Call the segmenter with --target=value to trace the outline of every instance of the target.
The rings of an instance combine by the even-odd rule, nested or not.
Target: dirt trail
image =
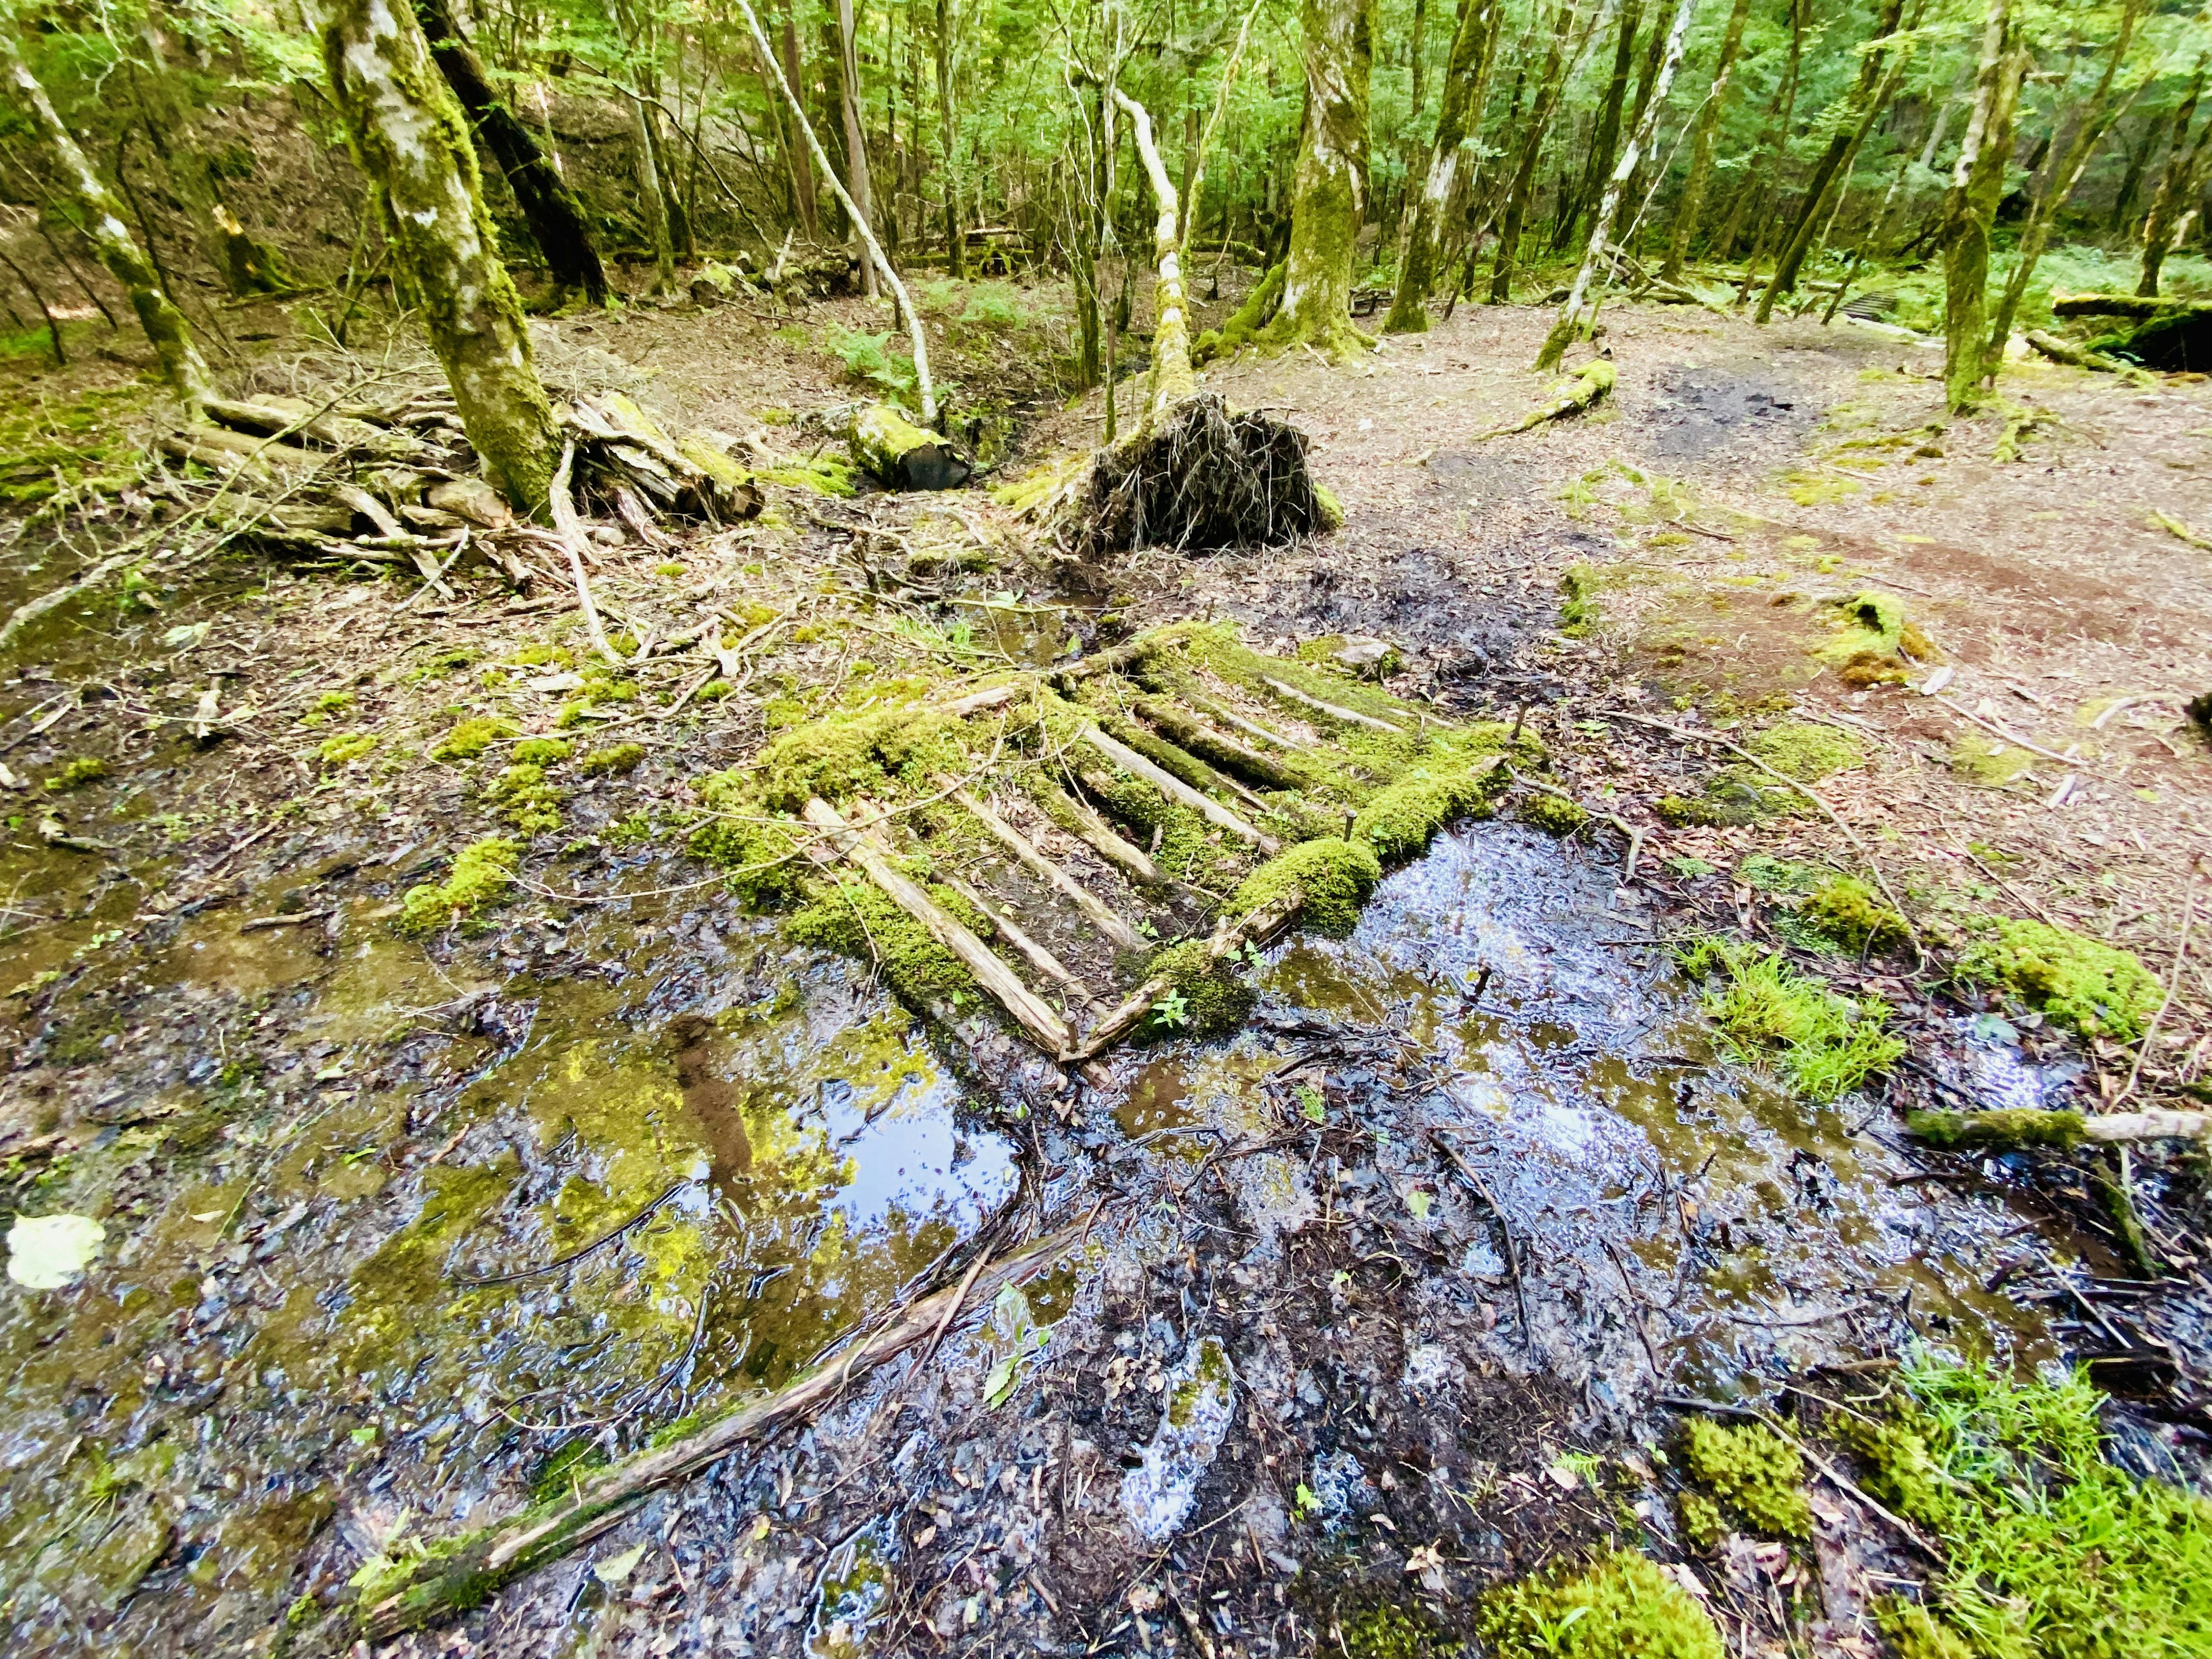
[[[656,1494],[588,1545],[392,1652],[1335,1651],[1387,1607],[1449,1632],[1495,1577],[1613,1532],[1678,1558],[1673,1475],[1650,1455],[1674,1396],[1782,1401],[1814,1370],[1909,1344],[2165,1366],[2115,1428],[2142,1468],[2194,1474],[2207,1364],[2194,1190],[2178,1167],[2139,1171],[2169,1276],[2141,1290],[2069,1165],[1940,1160],[1905,1139],[1894,1107],[1936,1097],[2050,1105],[2118,1093],[2133,1058],[1917,975],[1908,956],[1812,951],[1791,882],[1857,867],[1856,849],[1812,813],[1669,824],[1657,807],[1719,786],[1725,760],[1605,718],[1620,711],[1748,733],[1778,717],[1830,722],[1857,750],[1818,786],[1931,931],[1990,908],[2050,915],[2171,969],[2212,801],[2212,758],[2179,705],[2212,684],[2204,554],[2148,519],[2212,526],[2212,396],[2200,381],[2141,394],[2103,377],[2024,365],[2006,387],[2047,415],[1998,465],[2002,419],[1933,425],[1930,353],[1877,333],[1642,309],[1607,317],[1620,390],[1595,417],[1476,443],[1536,400],[1540,313],[1466,307],[1429,335],[1340,368],[1302,356],[1217,367],[1206,384],[1297,423],[1348,517],[1333,537],[1253,556],[1134,556],[1104,596],[1055,591],[1019,523],[980,495],[840,500],[780,485],[768,519],[656,551],[606,543],[600,586],[635,639],[668,639],[716,605],[763,636],[727,697],[675,706],[694,659],[640,654],[618,694],[586,691],[558,590],[427,605],[400,586],[244,561],[34,635],[6,685],[12,1066],[0,1089],[0,1148],[20,1210],[97,1215],[107,1237],[88,1280],[17,1300],[0,1352],[7,1621],[24,1652],[269,1650],[385,1568],[795,1375],[871,1321],[1024,1237],[1084,1224],[1055,1268],[843,1396],[822,1419]],[[1151,623],[1213,615],[1284,655],[1319,635],[1376,635],[1401,655],[1391,688],[1450,713],[1517,717],[1550,752],[1549,784],[1644,832],[1638,878],[1624,883],[1616,830],[1463,823],[1385,880],[1349,939],[1291,939],[1254,962],[1258,1011],[1231,1041],[1152,1036],[1079,1089],[1011,1042],[977,1056],[918,1023],[860,963],[793,944],[686,851],[706,777],[874,683],[1051,661]],[[1715,924],[1796,951],[1848,991],[1887,998],[1915,1062],[1881,1093],[1811,1104],[1718,1043],[1666,940]],[[635,381],[663,416],[736,431],[854,394],[831,361],[732,307],[556,327],[548,364],[575,386]],[[1743,1546],[1705,1567],[1747,1643],[1851,1651],[1881,1583],[1913,1559],[1840,1488],[1817,1487],[1819,1589],[1778,1623],[1787,1563]],[[480,708],[571,745],[510,902],[421,943],[392,933],[405,894],[528,809],[501,760],[447,747]],[[1850,687],[1824,650],[1869,588],[1895,595],[1954,676]],[[2202,1079],[2212,982],[2192,954],[2142,1073],[2167,1092]],[[1026,453],[1086,439],[1097,398],[1035,422]],[[1029,915],[1036,890],[995,857],[961,872]],[[966,374],[979,386],[1015,349],[975,325]],[[804,420],[769,428],[795,465],[821,445]],[[109,774],[46,790],[82,755]]]

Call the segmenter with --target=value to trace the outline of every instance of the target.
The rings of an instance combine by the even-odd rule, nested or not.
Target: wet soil
[[[635,770],[562,776],[563,822],[482,933],[396,937],[399,895],[501,820],[484,794],[495,763],[431,763],[456,716],[494,705],[549,730],[571,690],[522,661],[554,636],[544,598],[427,605],[396,586],[235,556],[167,587],[158,610],[106,597],[37,629],[0,687],[9,800],[0,1152],[17,1212],[95,1217],[106,1239],[89,1275],[61,1290],[10,1285],[0,1342],[0,1536],[10,1645],[25,1652],[266,1650],[372,1559],[509,1514],[566,1477],[775,1386],[984,1251],[1082,1223],[1081,1242],[1045,1277],[857,1387],[812,1425],[658,1495],[574,1555],[397,1650],[504,1653],[1339,1650],[1340,1631],[1386,1600],[1463,1629],[1474,1596],[1500,1576],[1611,1534],[1679,1559],[1663,1443],[1673,1398],[1778,1401],[1913,1342],[2021,1362],[2149,1351],[2166,1356],[2141,1407],[2114,1419],[2144,1468],[2194,1478],[2204,1396],[2194,1190],[2182,1171],[2146,1171],[2143,1201],[2172,1233],[2163,1283],[2136,1283],[2071,1167],[2026,1159],[1942,1160],[1902,1138],[1894,1107],[1929,1097],[1909,1073],[1889,1097],[1811,1106],[1717,1048],[1666,939],[1694,924],[1790,943],[1741,873],[1753,852],[1850,864],[1850,848],[1811,816],[1736,829],[1668,830],[1650,812],[1709,760],[1636,738],[1601,716],[1686,699],[1723,723],[1766,701],[1844,723],[1871,761],[1824,782],[1898,880],[1961,904],[2039,909],[2172,966],[2212,768],[2172,695],[2212,684],[2199,553],[2144,525],[2212,522],[2208,397],[2191,382],[2148,401],[2089,376],[2026,369],[2053,418],[2027,464],[1989,464],[1994,422],[1905,447],[1846,447],[1925,427],[1929,361],[1886,336],[1627,311],[1611,318],[1618,410],[1478,443],[1473,435],[1534,400],[1522,369],[1547,319],[1464,307],[1431,335],[1346,368],[1247,360],[1208,373],[1309,430],[1344,531],[1310,545],[1205,560],[1132,559],[1104,605],[1066,604],[1027,561],[1023,530],[974,492],[922,501],[780,496],[763,524],[659,555],[610,550],[610,605],[650,635],[758,604],[792,617],[738,696],[653,718],[693,675],[646,661],[638,708],[600,709],[578,743],[645,740]],[[1638,880],[1609,830],[1564,842],[1510,821],[1464,824],[1389,878],[1350,939],[1278,945],[1255,1019],[1234,1039],[1123,1053],[1105,1085],[1059,1094],[1013,1051],[950,1042],[894,1003],[860,966],[791,947],[680,849],[708,769],[744,763],[808,688],[851,684],[903,541],[990,567],[900,600],[935,627],[967,622],[978,663],[1045,659],[1146,622],[1233,617],[1279,649],[1323,633],[1382,636],[1406,660],[1394,687],[1448,710],[1527,710],[1558,781],[1649,831]],[[562,373],[662,371],[641,388],[672,416],[746,429],[854,391],[831,362],[771,335],[776,318],[641,313],[578,340]],[[1942,1089],[1988,1104],[2111,1096],[2130,1056],[1984,1016],[1905,962],[1828,960],[1834,981],[1886,998]],[[1972,719],[1899,688],[1849,690],[1808,654],[1822,595],[1876,583],[1905,592],[1955,666],[1951,702],[2093,765],[2057,805],[2040,762],[2000,787],[1962,777],[1948,754]],[[1863,1637],[1871,1574],[1911,1567],[1843,1493],[1822,1486],[1816,1553],[1831,1626],[1820,1640]],[[1714,1571],[1747,1642],[1779,1641],[1782,1562],[1746,1558]],[[2152,1082],[2201,1069],[2208,983],[2179,963]],[[1595,629],[1559,634],[1558,581],[1570,565],[1607,572]],[[381,733],[380,758],[333,769],[316,757],[342,730]],[[1081,436],[1097,400],[1039,419],[1030,448]],[[73,757],[98,755],[112,775],[46,790]]]

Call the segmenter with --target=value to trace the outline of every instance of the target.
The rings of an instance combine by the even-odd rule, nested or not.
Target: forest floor
[[[2193,1170],[2145,1157],[2130,1176],[2163,1271],[2130,1266],[2075,1159],[1946,1157],[1906,1139],[1899,1112],[1917,1104],[2190,1103],[2212,1044],[2212,957],[2191,942],[2212,840],[2212,751],[2182,707],[2212,684],[2212,386],[2012,365],[2005,413],[1945,421],[1936,351],[1894,332],[1625,307],[1605,317],[1619,391],[1592,416],[1485,441],[1544,393],[1528,369],[1549,313],[1479,306],[1342,367],[1302,354],[1215,366],[1206,386],[1297,425],[1346,520],[1331,536],[1249,555],[1130,556],[1088,592],[988,494],[825,495],[801,481],[832,450],[824,411],[865,393],[824,343],[885,325],[858,301],[785,316],[724,303],[538,323],[541,362],[563,395],[627,388],[666,423],[750,436],[787,459],[760,520],[648,548],[602,526],[593,586],[634,651],[618,675],[591,671],[567,587],[465,582],[449,602],[393,577],[160,547],[139,579],[33,624],[0,676],[0,1170],[18,1213],[93,1216],[105,1235],[88,1275],[59,1290],[10,1286],[0,1371],[0,1620],[20,1653],[271,1651],[372,1575],[791,1377],[987,1255],[1073,1226],[1052,1272],[837,1396],[811,1425],[730,1455],[398,1653],[1414,1652],[1465,1633],[1486,1587],[1611,1535],[1662,1556],[1747,1652],[1874,1653],[1875,1605],[1926,1568],[1839,1472],[1814,1482],[1810,1538],[1689,1547],[1675,1521],[1674,1423],[1686,1396],[1803,1413],[1910,1349],[2103,1363],[2116,1455],[2140,1472],[2203,1483],[2212,1305]],[[706,780],[802,720],[1209,616],[1279,655],[1334,637],[1388,642],[1393,693],[1541,741],[1544,784],[1641,833],[1633,878],[1602,815],[1560,839],[1527,788],[1386,878],[1349,939],[1291,939],[1255,962],[1258,1013],[1231,1040],[1148,1040],[1079,1086],[1032,1058],[944,1042],[856,963],[793,943],[687,851]],[[1718,1036],[1668,942],[1717,930],[1887,1006],[1908,1056],[1875,1091],[1813,1103]],[[1097,441],[1099,395],[1062,406],[1046,360],[1065,333],[1054,296],[1004,283],[933,295],[957,410],[1006,465]],[[2145,1042],[2083,1040],[1942,968],[1989,913],[2038,917],[2136,952],[2171,997]],[[405,343],[317,349],[278,306],[238,313],[233,381],[269,391],[430,381]],[[80,347],[78,364],[11,389],[46,420],[140,423],[70,442],[64,480],[127,472],[149,421],[133,362]],[[0,595],[10,607],[161,518],[155,479],[19,520]],[[529,842],[516,886],[474,927],[402,936],[403,896],[494,834]],[[1837,952],[1806,926],[1807,896],[1872,863],[1926,945]],[[1782,727],[1824,808],[1777,803],[1701,732],[1751,744]],[[1899,637],[1917,647],[1895,678],[1847,684],[1855,629]],[[520,795],[505,745],[529,736],[565,740]],[[1041,823],[1036,839],[1119,901],[1112,872]],[[737,675],[685,647],[702,623],[735,644]]]

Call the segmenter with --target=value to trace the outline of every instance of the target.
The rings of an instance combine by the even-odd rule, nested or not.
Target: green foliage
[[[646,759],[647,750],[642,744],[633,741],[586,753],[577,763],[579,770],[587,777],[628,773]]]
[[[504,902],[511,891],[522,850],[517,843],[503,837],[490,837],[465,847],[454,859],[445,883],[418,884],[406,891],[398,926],[403,933],[419,935],[431,933],[450,925],[469,922],[485,910]]]
[[[467,718],[457,723],[429,751],[433,760],[454,761],[477,758],[494,744],[514,736],[517,728],[505,718],[487,716]]]
[[[73,758],[44,780],[44,787],[50,791],[64,792],[75,790],[103,780],[110,775],[110,769],[105,759],[94,756],[81,756]]]
[[[1988,930],[1961,953],[1954,972],[1960,981],[1997,988],[2042,1012],[2052,1021],[2085,1036],[2126,1041],[2138,1037],[2164,998],[2161,985],[2134,953],[2035,920],[1991,920],[1981,924]]]
[[[1554,795],[1539,793],[1529,795],[1517,808],[1522,821],[1553,836],[1565,836],[1582,828],[1589,820],[1587,810],[1573,801]]]
[[[2122,1654],[2201,1654],[2212,1650],[2212,1506],[2197,1496],[2157,1481],[2139,1480],[2104,1459],[2100,1412],[2104,1400],[2079,1370],[2051,1380],[2019,1381],[2005,1370],[1915,1360],[1902,1369],[1893,1417],[1855,1431],[1877,1494],[1940,1540],[1945,1557],[1919,1621],[1894,1608],[1889,1620],[1919,1644],[1906,1650],[1929,1659],[1970,1654],[1979,1659],[2099,1659]]]
[[[753,476],[758,480],[832,497],[849,497],[857,493],[854,470],[849,461],[840,456],[826,453],[760,471]]]
[[[1300,926],[1331,938],[1348,938],[1357,925],[1360,907],[1382,878],[1381,866],[1372,848],[1366,842],[1326,837],[1300,843],[1255,870],[1238,888],[1230,907],[1238,917],[1249,915],[1294,889],[1303,896]]]
[[[1255,1001],[1253,991],[1237,975],[1231,963],[1213,958],[1202,940],[1192,940],[1170,946],[1155,954],[1149,965],[1149,975],[1166,980],[1171,990],[1163,1002],[1170,1004],[1174,1018],[1161,1018],[1161,1004],[1155,1004],[1153,1022],[1162,1029],[1200,1036],[1231,1030],[1241,1025]]]
[[[888,347],[893,337],[890,331],[872,334],[831,323],[824,336],[824,346],[844,364],[848,375],[873,386],[896,398],[910,401],[918,398],[918,377],[911,357]]]
[[[1905,1044],[1882,1030],[1888,1008],[1875,998],[1858,1004],[1830,990],[1823,982],[1790,969],[1782,956],[1713,937],[1691,942],[1677,954],[1684,969],[1694,975],[1724,975],[1723,988],[1704,998],[1703,1007],[1739,1059],[1772,1060],[1783,1076],[1800,1092],[1814,1101],[1831,1101],[1861,1086],[1904,1055]]]
[[[1692,1417],[1685,1425],[1684,1462],[1690,1476],[1705,1488],[1723,1509],[1756,1532],[1791,1540],[1808,1540],[1812,1531],[1812,1515],[1805,1492],[1802,1460],[1796,1447],[1761,1423],[1725,1427],[1703,1417]]]
[[[374,732],[359,732],[348,733],[336,733],[324,739],[318,746],[318,757],[327,767],[342,767],[365,757],[377,747],[380,740],[379,734]]]
[[[1345,1659],[1420,1659],[1464,1651],[1461,1645],[1446,1638],[1438,1625],[1419,1606],[1386,1601],[1340,1615],[1339,1622]]]
[[[1483,1603],[1477,1626],[1496,1659],[1540,1659],[1542,1655],[1565,1659],[1726,1659],[1720,1634],[1697,1601],[1645,1557],[1624,1552],[1607,1552],[1581,1568],[1563,1565],[1494,1591]]]

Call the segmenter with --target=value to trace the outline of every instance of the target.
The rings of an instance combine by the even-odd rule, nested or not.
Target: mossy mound
[[[1588,811],[1575,802],[1548,793],[1534,793],[1521,803],[1518,810],[1521,820],[1547,833],[1562,837],[1583,827],[1590,818]]]
[[[1948,1366],[1922,1359],[1903,1367],[1887,1419],[1851,1428],[1875,1493],[1939,1541],[1945,1559],[1916,1615],[1894,1604],[1883,1621],[1892,1634],[1919,1638],[1915,1656],[1972,1654],[1978,1659],[2087,1659],[2103,1655],[2201,1654],[2212,1650],[2212,1503],[2189,1492],[2116,1468],[2103,1455],[2102,1395],[2079,1373],[2021,1382],[2007,1369]]]
[[[50,791],[63,792],[72,791],[104,780],[110,775],[110,769],[105,759],[92,756],[81,756],[73,758],[43,781],[43,787]]]
[[[543,766],[520,761],[505,769],[485,794],[520,835],[532,836],[556,831],[562,825],[559,793],[546,782]]]
[[[455,856],[445,883],[417,884],[405,893],[398,925],[402,932],[421,936],[477,918],[483,911],[504,902],[511,892],[522,850],[515,842],[503,837],[490,837],[469,845]]]
[[[1827,881],[1804,901],[1798,914],[1823,936],[1855,951],[1883,949],[1902,945],[1910,935],[1901,915],[1885,903],[1869,883],[1847,875]]]
[[[430,750],[430,757],[441,761],[459,761],[476,758],[496,744],[515,736],[516,727],[504,717],[471,717],[459,721]]]
[[[1364,842],[1329,837],[1303,842],[1261,866],[1241,884],[1231,902],[1231,911],[1241,917],[1262,909],[1292,890],[1303,894],[1302,924],[1313,931],[1332,938],[1348,938],[1357,926],[1360,908],[1382,877],[1381,865],[1373,848]]]
[[[1962,951],[1954,971],[1960,981],[1999,988],[2081,1036],[2128,1041],[2139,1037],[2164,997],[2161,985],[2134,953],[2038,921],[2007,919],[1986,923],[1988,932]]]
[[[1152,957],[1148,974],[1164,979],[1170,988],[1164,1011],[1158,1006],[1146,1021],[1147,1027],[1160,1035],[1212,1036],[1234,1030],[1249,1015],[1255,999],[1255,993],[1237,975],[1230,963],[1212,956],[1202,940],[1191,940],[1164,948]]]
[[[772,743],[741,776],[765,805],[775,811],[797,811],[811,795],[836,804],[859,794],[925,791],[935,769],[963,769],[962,723],[952,716],[908,708],[876,711],[829,719],[795,728]]]
[[[1627,1552],[1607,1552],[1580,1568],[1562,1565],[1505,1587],[1486,1598],[1478,1621],[1480,1633],[1497,1659],[1726,1659],[1721,1635],[1696,1599],[1648,1559]]]
[[[578,769],[587,777],[623,774],[632,770],[646,758],[647,751],[642,744],[631,741],[587,753],[578,761]]]
[[[1863,763],[1864,751],[1852,735],[1832,726],[1807,721],[1782,720],[1766,727],[1747,740],[1743,747],[1786,777],[1805,783],[1815,783],[1835,772]]]
[[[1492,779],[1499,775],[1493,770],[1442,777],[1420,776],[1385,788],[1373,796],[1354,820],[1352,835],[1370,845],[1378,858],[1391,864],[1419,855],[1439,831],[1455,819],[1470,816],[1487,816]]]
[[[873,962],[892,990],[914,1007],[965,1010],[974,1006],[981,994],[969,969],[878,889],[864,881],[848,879],[819,885],[809,902],[789,917],[784,927],[792,940]],[[927,893],[940,908],[977,933],[989,933],[991,923],[950,887],[925,884]]]
[[[1793,1087],[1813,1101],[1827,1102],[1858,1088],[1903,1057],[1906,1044],[1882,1029],[1888,1009],[1876,999],[1857,1003],[1831,990],[1820,981],[1791,969],[1779,954],[1711,938],[1692,942],[1677,954],[1684,969],[1695,975],[1721,973],[1723,987],[1703,999],[1703,1008],[1739,1059],[1770,1062]]]
[[[1802,1540],[1812,1535],[1812,1516],[1805,1491],[1803,1461],[1796,1447],[1761,1423],[1726,1427],[1705,1418],[1692,1418],[1685,1425],[1684,1462],[1688,1474],[1710,1493],[1723,1510],[1756,1533]]]

